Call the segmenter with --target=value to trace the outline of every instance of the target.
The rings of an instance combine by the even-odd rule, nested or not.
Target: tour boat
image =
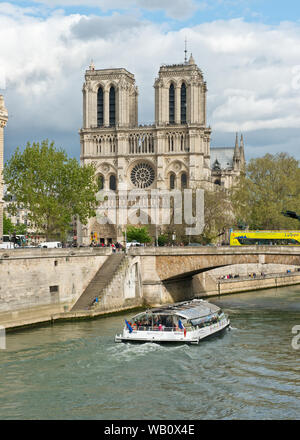
[[[163,343],[168,342],[198,344],[204,338],[222,331],[230,326],[230,321],[227,315],[225,315],[221,308],[202,299],[193,299],[193,300],[161,306],[161,307],[149,309],[132,317],[129,321],[125,319],[125,326],[121,335],[115,335],[115,342],[150,342]]]

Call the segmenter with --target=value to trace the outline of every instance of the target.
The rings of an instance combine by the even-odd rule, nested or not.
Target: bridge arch
[[[169,302],[179,300],[179,290],[183,291],[187,291],[194,276],[218,268],[240,264],[277,264],[289,266],[300,266],[300,247],[274,246],[247,246],[238,248],[229,246],[215,247],[199,247],[192,248],[186,247],[140,248],[129,250],[133,254],[141,256],[141,263],[143,287],[143,296],[151,299],[152,304],[156,302],[163,301],[162,297],[165,296],[165,302]],[[168,295],[167,291],[176,293]]]

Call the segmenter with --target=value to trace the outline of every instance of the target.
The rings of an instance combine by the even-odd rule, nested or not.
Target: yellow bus
[[[279,246],[294,245],[292,246],[300,245],[300,231],[289,231],[285,230],[271,231],[265,231],[261,230],[255,231],[245,231],[230,231],[230,246],[257,245],[281,245]]]

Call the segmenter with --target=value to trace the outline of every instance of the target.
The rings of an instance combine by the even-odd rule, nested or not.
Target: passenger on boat
[[[171,319],[169,318],[167,318],[166,323],[166,327],[172,327],[173,325],[173,323]]]

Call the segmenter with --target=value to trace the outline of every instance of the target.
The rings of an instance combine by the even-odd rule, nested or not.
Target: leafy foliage
[[[11,220],[3,212],[3,235],[7,235],[11,233],[15,230],[15,228]]]
[[[289,210],[300,213],[300,173],[299,164],[297,160],[285,153],[282,153],[274,155],[268,154],[261,158],[252,159],[246,168],[245,174],[241,176],[239,183],[236,188],[233,189],[231,198],[234,212],[237,219],[237,223],[247,224],[250,229],[274,230],[279,229],[300,229],[300,224],[298,220],[289,218],[282,215],[282,211]]]
[[[207,244],[215,241],[218,236],[222,234],[225,229],[231,227],[233,222],[232,209],[227,191],[222,188],[218,187],[211,191],[206,190],[204,193],[204,229],[200,235],[186,236],[186,228],[191,225],[184,224],[176,225],[172,220],[170,225],[167,226],[165,232],[168,236],[170,244],[172,242],[172,236],[175,232],[176,239],[176,243],[182,243],[186,245],[191,242],[202,244]],[[195,194],[193,194],[193,209],[195,209],[196,203]],[[192,215],[196,215],[194,211]]]
[[[204,207],[204,211],[205,223],[203,232],[201,238],[201,243],[206,244],[213,242],[223,233],[225,229],[231,227],[233,222],[232,208],[230,202],[228,193],[225,189],[221,188],[217,188],[213,191],[205,191]]]
[[[169,238],[167,234],[160,234],[157,239],[158,245],[159,246],[163,246],[165,245],[169,242]]]
[[[47,239],[58,234],[64,239],[73,216],[78,216],[83,225],[87,223],[88,218],[95,215],[97,185],[94,180],[95,169],[93,165],[81,167],[75,158],[69,159],[63,150],[56,150],[53,142],[49,145],[47,139],[41,143],[28,144],[22,153],[18,147],[12,157],[5,165],[3,174],[8,193],[13,194],[15,201],[10,204],[9,210],[12,214],[16,214],[17,206],[21,206],[29,211],[28,218],[31,224],[36,230],[45,232]]]
[[[130,225],[131,226],[127,226],[126,232],[127,236],[127,241],[130,242],[135,240],[136,241],[140,243],[148,243],[152,241],[152,239],[146,226],[137,227]]]

